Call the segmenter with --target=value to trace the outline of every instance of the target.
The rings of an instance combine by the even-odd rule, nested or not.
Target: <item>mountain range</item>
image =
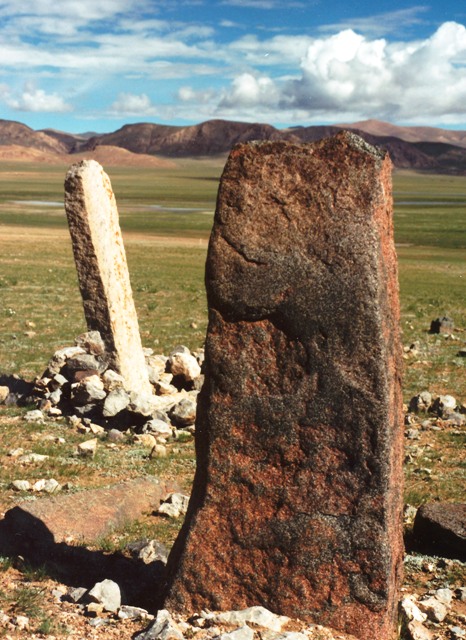
[[[225,156],[235,143],[256,140],[285,140],[298,143],[311,142],[334,134],[343,129],[349,129],[358,133],[370,143],[384,148],[389,152],[395,167],[466,176],[466,131],[451,130],[429,127],[403,127],[375,120],[329,126],[313,126],[278,129],[268,124],[213,120],[190,126],[174,126],[149,123],[128,124],[111,133],[78,135],[50,129],[36,131],[19,122],[0,120],[0,160],[27,160],[52,163],[72,162],[82,157],[93,157],[105,165],[173,166],[173,159],[190,157]]]

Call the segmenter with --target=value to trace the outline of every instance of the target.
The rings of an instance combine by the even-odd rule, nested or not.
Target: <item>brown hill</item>
[[[25,146],[18,144],[6,144],[4,145],[0,145],[0,160],[7,162],[34,162],[48,164],[61,164],[65,162],[65,158],[68,159],[68,156],[64,156],[53,152],[40,150],[33,147]]]
[[[221,120],[210,120],[200,124],[182,127],[146,123],[127,125],[115,132],[93,137],[84,145],[87,150],[102,144],[120,146],[137,153],[158,154],[173,157],[208,156],[226,154],[236,143],[254,140],[269,140],[289,138],[290,134],[282,132],[267,124],[233,122]]]
[[[349,124],[335,125],[336,127],[362,131],[380,137],[395,137],[402,140],[413,143],[422,142],[436,142],[466,148],[466,131],[452,130],[423,126],[414,126],[404,127],[381,121],[371,119]]]
[[[137,153],[156,154],[167,157],[191,157],[225,155],[236,143],[254,140],[287,140],[295,142],[311,142],[337,133],[344,126],[320,126],[298,127],[279,130],[267,124],[234,122],[222,120],[212,120],[197,125],[178,127],[146,123],[127,125],[112,133],[93,137],[84,145],[86,149],[95,149],[104,143],[125,148]],[[370,143],[384,148],[389,152],[396,167],[447,173],[463,174],[465,172],[466,154],[461,147],[435,141],[436,146],[425,144],[430,131],[433,137],[439,137],[438,130],[431,128],[413,128],[405,132],[405,137],[412,137],[412,142],[390,134],[392,130],[403,132],[406,128],[400,127],[376,121],[366,121],[366,128],[379,133],[368,132],[353,125],[346,127],[356,131]],[[466,136],[466,132],[453,132],[458,140]]]
[[[46,133],[40,131],[36,131],[19,122],[4,120],[0,120],[0,145],[19,145],[23,147],[32,148],[47,152],[58,153],[68,153],[67,146],[59,140],[50,136]]]
[[[371,120],[346,125],[298,127],[279,130],[267,124],[212,120],[189,126],[174,126],[145,123],[127,125],[114,132],[88,138],[53,130],[35,131],[20,123],[0,120],[0,146],[20,146],[50,154],[48,158],[35,154],[34,161],[53,162],[63,162],[56,156],[65,156],[67,164],[80,157],[91,157],[108,166],[168,166],[153,155],[171,158],[213,156],[226,155],[236,143],[254,140],[287,140],[297,142],[308,142],[330,136],[344,128],[355,130],[370,143],[388,150],[396,167],[452,174],[466,175],[466,131],[452,131],[427,127],[401,127],[375,120]],[[21,159],[26,162],[27,154],[11,148],[10,159]],[[0,155],[8,160],[8,152],[4,149]]]
[[[40,132],[57,141],[65,148],[67,153],[71,153],[75,151],[79,151],[85,143],[91,136],[79,135],[71,134],[57,130],[53,129],[44,129],[40,131]]]
[[[92,150],[75,153],[66,156],[66,160],[69,164],[85,159],[93,159],[100,163],[103,167],[110,166],[134,167],[157,168],[169,168],[176,167],[176,162],[165,158],[161,158],[146,154],[137,154],[120,147],[101,145]]]

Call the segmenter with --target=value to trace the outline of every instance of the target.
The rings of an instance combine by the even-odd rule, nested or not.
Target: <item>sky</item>
[[[372,118],[402,125],[423,125],[466,130],[466,0],[431,0],[425,3],[399,0],[126,0],[0,0],[0,118],[24,123],[34,129],[52,128],[73,133],[114,131],[127,123],[144,122],[173,125],[195,124],[212,118],[268,123],[280,127],[354,122]]]

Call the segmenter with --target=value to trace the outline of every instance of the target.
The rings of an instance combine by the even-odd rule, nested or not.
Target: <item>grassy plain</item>
[[[205,255],[214,211],[218,181],[223,166],[221,161],[207,160],[191,161],[185,160],[173,169],[113,168],[108,170],[117,199],[133,288],[144,344],[165,351],[181,342],[192,348],[202,345],[206,325],[206,309],[203,278]],[[0,166],[0,355],[0,372],[31,377],[40,373],[54,349],[71,342],[85,327],[62,201],[65,167],[3,162]],[[429,335],[427,331],[433,317],[451,315],[460,329],[466,327],[466,177],[438,176],[408,172],[394,172],[395,230],[398,254],[404,343],[418,342],[433,364],[429,367],[407,362],[405,374],[405,399],[422,388],[461,394],[465,386],[465,360],[455,356],[460,343]],[[457,336],[463,340],[466,335],[460,331]]]

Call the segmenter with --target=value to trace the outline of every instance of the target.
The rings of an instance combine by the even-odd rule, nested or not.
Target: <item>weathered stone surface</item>
[[[14,507],[5,514],[5,521],[12,527],[13,531],[20,531],[22,537],[32,543],[40,545],[42,541],[36,532],[42,533],[45,525],[56,543],[71,539],[77,542],[91,542],[137,519],[141,514],[157,508],[163,498],[176,487],[173,483],[163,482],[153,478],[140,478],[102,489],[89,490],[67,495],[63,494],[31,502],[22,503],[20,507]]]
[[[72,166],[68,171],[65,182],[65,208],[68,220],[88,331],[99,331],[108,352],[112,357],[111,364],[124,378],[130,390],[150,393],[151,389],[141,343],[136,312],[134,305],[115,199],[109,179],[97,161],[85,160]]]
[[[466,503],[447,503],[437,502],[422,505],[417,512],[413,528],[413,537],[421,549],[444,557],[455,557],[466,562]]]
[[[272,143],[238,145],[231,153],[222,178],[208,256],[206,277],[209,309],[204,385],[200,394],[196,427],[197,471],[186,521],[169,559],[165,607],[182,612],[240,609],[259,604],[277,613],[335,627],[368,640],[393,638],[402,553],[401,519],[402,457],[399,324],[396,257],[393,246],[390,159],[354,135],[346,133],[311,145]]]

